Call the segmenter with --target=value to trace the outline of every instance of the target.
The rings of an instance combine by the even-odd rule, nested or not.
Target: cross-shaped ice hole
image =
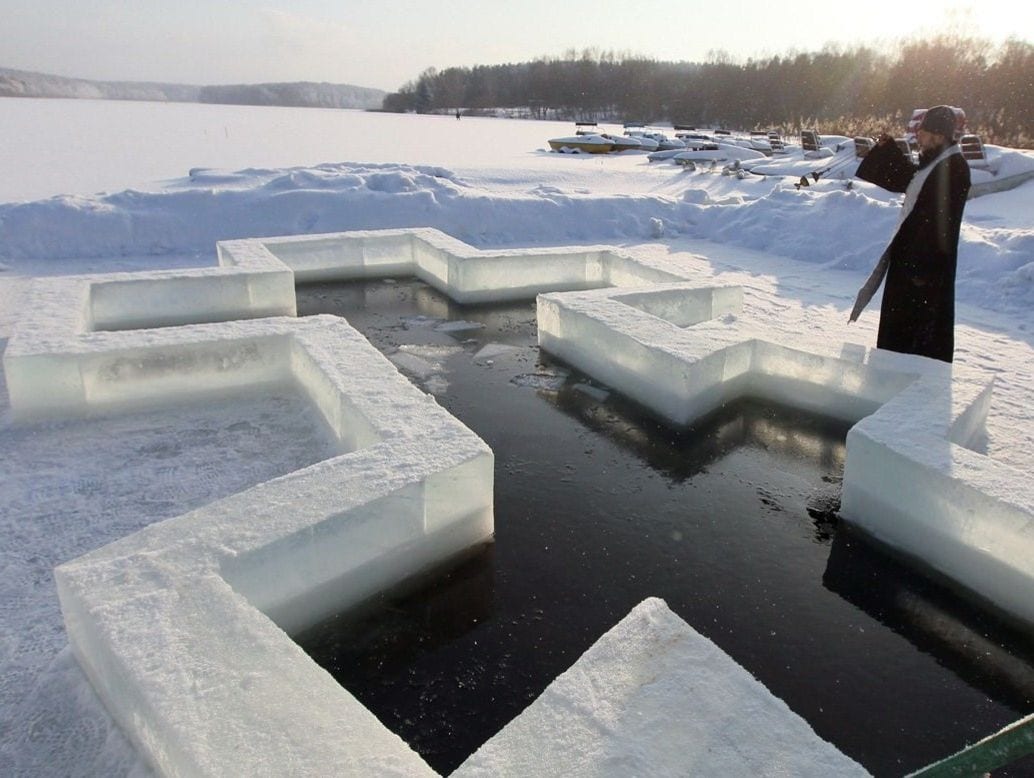
[[[665,570],[671,579],[685,582],[663,557],[645,560],[637,549],[657,543],[667,510],[663,495],[650,491],[650,482],[635,478],[636,467],[615,451],[596,460],[589,449],[613,448],[544,411],[554,436],[542,436],[537,407],[558,407],[593,431],[605,427],[605,438],[626,447],[615,435],[636,429],[606,423],[626,403],[576,403],[585,378],[572,375],[565,391],[547,387],[537,403],[529,400],[537,393],[507,391],[509,377],[536,364],[533,348],[524,348],[524,369],[513,363],[480,369],[469,362],[487,343],[510,342],[501,322],[535,312],[526,306],[459,307],[451,304],[416,280],[403,283],[320,284],[299,292],[299,309],[342,314],[389,353],[420,333],[401,332],[392,321],[408,321],[416,310],[434,317],[421,322],[420,332],[450,318],[474,318],[485,327],[464,336],[464,345],[443,369],[449,386],[438,399],[475,429],[497,452],[497,527],[506,528],[496,566],[495,606],[485,619],[450,606],[462,601],[457,593],[440,599],[434,594],[385,601],[382,613],[356,624],[346,614],[320,631],[319,637],[298,638],[302,645],[384,721],[441,769],[447,769],[505,721],[501,712],[514,700],[524,700],[529,675],[569,644],[570,634],[597,634],[607,626],[579,632],[584,615],[627,590],[630,578],[655,580],[657,588],[644,590],[664,597],[691,623],[722,630],[724,650],[737,651],[733,631],[717,626],[679,596],[656,571]],[[781,547],[775,536],[767,547],[741,543],[751,564],[728,572],[728,586],[737,588],[744,579],[769,592],[780,592],[781,567],[803,567],[792,554],[776,552],[774,563],[764,553]],[[704,547],[749,509],[731,487],[725,501],[710,502],[718,519],[711,532],[687,533],[683,549]],[[757,516],[756,532],[743,527],[747,537],[779,526],[788,536],[795,525],[786,490],[775,488],[761,502],[786,505],[790,513]],[[589,560],[610,548],[609,586],[593,588]],[[738,468],[725,472],[748,498],[755,495],[750,474],[737,451]],[[656,468],[657,426],[644,419],[645,443],[640,450]],[[543,609],[551,640],[538,646],[524,633],[539,634],[531,623]],[[614,546],[611,523],[627,520],[641,530]],[[779,623],[779,638],[771,638],[786,650],[787,635],[802,627],[791,618]],[[575,613],[564,610],[562,602],[583,591],[593,593]],[[579,574],[556,580],[548,572],[558,561]],[[781,446],[778,430],[761,430],[765,448]],[[690,568],[705,557],[671,548]],[[704,489],[685,496],[687,512],[703,501]],[[548,586],[521,586],[514,581],[526,577],[550,581]],[[829,603],[828,621],[813,625],[821,631],[835,621],[836,604]],[[822,587],[801,608],[802,612],[824,601]],[[848,654],[860,641],[846,640],[841,661],[854,666]],[[699,599],[714,602],[721,596],[706,589],[696,589]],[[552,372],[553,359],[532,368],[541,376]],[[705,425],[693,432],[705,440],[716,434]],[[782,459],[769,462],[761,473],[780,471]],[[634,290],[620,295],[622,302],[649,294]],[[427,385],[426,375],[420,370],[410,374],[418,384]],[[730,608],[751,609],[751,600],[746,596]],[[513,562],[514,547],[527,550],[520,563]],[[509,685],[497,680],[511,666],[513,675]],[[821,676],[821,662],[801,661]],[[569,534],[553,529],[556,525],[579,527]],[[594,481],[587,473],[602,467],[604,475]],[[597,489],[613,495],[602,500],[592,499]],[[539,527],[518,535],[526,520]],[[626,499],[625,490],[639,495],[642,504]],[[754,472],[754,483],[764,483],[770,476]],[[499,630],[512,636],[495,644]],[[738,553],[716,553],[715,558],[738,557]],[[445,634],[441,646],[435,639],[439,629]],[[793,410],[782,410],[791,419],[800,417]],[[839,478],[833,491],[839,506]],[[532,338],[535,332],[533,320],[526,328]],[[732,507],[728,521],[721,510]],[[879,624],[864,630],[879,633]],[[567,665],[558,662],[552,674]],[[439,591],[439,580],[428,587]],[[564,497],[572,489],[578,498]],[[506,420],[521,419],[515,427]]]
[[[848,520],[933,567],[1029,624],[1034,622],[1032,487],[1022,474],[963,447],[982,426],[991,386],[966,371],[908,356],[869,351],[865,360],[845,359],[815,336],[783,343],[743,311],[706,319],[706,304],[650,296],[611,300],[631,288],[681,281],[661,263],[632,258],[607,247],[484,253],[428,229],[221,243],[219,270],[38,281],[27,312],[8,344],[3,358],[14,415],[89,414],[95,408],[150,401],[161,394],[225,389],[296,379],[342,439],[351,452],[157,525],[58,568],[57,577],[69,637],[89,677],[131,737],[163,771],[225,775],[268,764],[303,764],[323,774],[357,761],[372,771],[426,774],[428,767],[310,662],[249,597],[284,621],[306,622],[346,589],[341,569],[328,570],[325,542],[348,543],[340,527],[381,499],[398,511],[395,530],[415,533],[404,547],[382,548],[390,572],[403,554],[410,568],[481,541],[491,534],[492,455],[484,444],[412,387],[342,323],[265,319],[185,326],[172,325],[293,313],[295,279],[367,275],[415,274],[462,302],[517,298],[559,289],[598,289],[539,297],[539,336],[543,347],[679,424],[732,397],[752,394],[861,419],[849,433],[842,513]],[[298,571],[311,565],[312,577],[267,567],[273,543],[295,553]],[[711,291],[711,316],[729,306]],[[357,376],[369,382],[355,392],[345,387]],[[242,644],[251,647],[246,662],[238,659]],[[199,731],[226,735],[200,741]]]
[[[381,599],[379,613],[357,624],[348,613],[297,641],[383,721],[445,773],[521,710],[641,597],[658,595],[692,624],[695,600],[722,601],[726,596],[687,585],[711,537],[731,538],[733,525],[750,532],[733,507],[758,503],[751,488],[743,500],[692,500],[713,489],[723,494],[718,473],[697,478],[688,473],[736,450],[733,460],[755,456],[738,450],[742,441],[755,450],[761,468],[775,450],[794,446],[803,424],[784,435],[761,420],[733,416],[716,430],[722,440],[710,446],[712,426],[704,425],[699,441],[674,442],[648,417],[643,417],[611,392],[605,405],[599,399],[604,387],[587,395],[587,379],[548,358],[538,363],[533,304],[462,307],[450,304],[417,280],[399,283],[320,284],[299,290],[299,311],[332,311],[342,315],[389,354],[411,341],[423,343],[428,327],[446,327],[442,319],[475,320],[483,328],[462,333],[462,344],[442,368],[447,385],[438,400],[485,439],[496,453],[496,551],[479,566],[470,563],[428,583],[436,595]],[[749,515],[776,535],[811,538],[813,527],[801,504],[800,513]],[[489,344],[508,343],[514,354],[489,365],[475,356]],[[682,565],[672,565],[664,543],[676,528],[684,533],[683,548]],[[731,511],[720,532],[706,533],[711,513],[703,504]],[[814,470],[779,457],[781,465],[806,472],[788,485],[794,495]],[[567,384],[514,381],[530,370],[540,376],[568,376]],[[397,327],[421,310],[438,318],[408,331]],[[743,438],[746,429],[759,429],[767,454]],[[846,425],[836,424],[840,439],[831,444],[842,454]],[[406,371],[418,385],[428,385],[423,371]],[[655,457],[661,447],[670,452],[664,464]],[[642,434],[642,448],[623,434]],[[699,492],[680,482],[688,477],[700,486]],[[700,536],[690,530],[700,512]],[[731,484],[743,484],[722,465]],[[742,557],[736,553],[715,555],[725,560]],[[727,570],[730,579],[742,580],[735,569]],[[592,570],[604,558],[606,571]],[[765,482],[784,484],[776,474]],[[608,424],[618,414],[626,423]]]

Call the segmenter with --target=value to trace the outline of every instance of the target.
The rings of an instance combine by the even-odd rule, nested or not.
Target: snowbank
[[[612,194],[548,186],[504,193],[469,182],[444,168],[395,164],[363,165],[340,163],[301,168],[229,171],[199,170],[157,192],[128,191],[98,196],[61,196],[40,201],[0,205],[0,261],[126,256],[197,255],[199,264],[209,263],[216,241],[238,238],[333,232],[377,228],[434,227],[477,247],[635,241],[656,238],[659,223],[665,235],[698,238],[754,249],[829,268],[867,271],[891,236],[897,219],[898,199],[866,183],[821,179],[811,187],[796,189],[791,178],[751,176],[741,181],[709,172],[671,172],[676,177],[664,193]],[[990,214],[1030,212],[1034,207],[1034,181],[1015,189],[970,201],[960,248],[958,298],[965,302],[1018,309],[1034,304],[1034,230],[1020,220]],[[1001,165],[1012,173],[1034,169],[1034,159],[1019,153],[1005,153]]]

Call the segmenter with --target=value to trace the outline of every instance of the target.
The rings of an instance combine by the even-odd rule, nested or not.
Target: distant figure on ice
[[[906,193],[897,231],[866,284],[860,292],[849,320],[855,321],[886,276],[877,341],[877,348],[921,355],[949,362],[953,361],[955,288],[958,243],[963,211],[970,187],[970,169],[956,141],[957,118],[953,108],[941,105],[927,110],[918,128],[919,164],[917,168],[889,135],[883,134],[859,165],[856,176],[891,191]]]

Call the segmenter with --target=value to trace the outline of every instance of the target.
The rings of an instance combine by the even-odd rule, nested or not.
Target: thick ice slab
[[[863,768],[816,735],[812,728],[720,649],[671,612],[662,600],[649,598],[601,638],[526,709],[454,772],[456,778],[547,775],[612,777],[639,776],[787,776],[823,778],[870,775]]]
[[[217,244],[220,268],[83,276],[36,280],[28,307],[5,350],[4,363],[12,410],[16,418],[82,414],[141,399],[132,390],[147,375],[156,379],[142,391],[149,396],[201,390],[221,372],[216,383],[225,383],[230,371],[244,383],[257,381],[268,358],[263,346],[229,336],[196,336],[195,345],[162,351],[160,364],[140,362],[133,349],[164,336],[128,333],[138,330],[296,314],[294,283],[304,281],[416,275],[460,303],[529,298],[542,291],[640,285],[683,279],[653,264],[636,261],[607,247],[481,251],[433,229],[386,230],[228,241]],[[124,361],[101,363],[95,354],[118,351],[126,357]]]
[[[925,358],[822,342],[821,334],[802,333],[795,343],[772,342],[764,324],[743,310],[739,289],[682,284],[634,291],[610,289],[540,296],[537,303],[540,346],[650,408],[674,425],[684,425],[741,395],[759,397],[858,422],[848,433],[841,513],[845,519],[1032,628],[1034,616],[1034,485],[1021,471],[977,453],[971,447],[982,431],[993,383],[976,372]]]
[[[594,246],[493,251],[478,249],[432,228],[383,230],[224,241],[217,244],[220,265],[237,264],[239,257],[252,257],[264,251],[292,269],[298,282],[387,277],[401,275],[418,277],[459,303],[470,303],[532,298],[539,292],[637,285],[682,280],[678,275],[649,263],[633,260],[610,247]]]
[[[244,371],[257,380],[293,380],[312,399],[340,441],[341,455],[151,527],[66,564],[55,571],[66,628],[77,659],[124,730],[162,773],[200,775],[310,774],[433,774],[424,762],[303,653],[287,635],[492,536],[493,457],[486,444],[405,379],[353,329],[336,316],[302,320],[271,319],[175,328],[83,345],[102,366],[125,358],[122,348],[132,349],[131,364],[157,365],[157,375],[129,376],[115,385],[142,397],[172,379],[184,363],[167,356],[190,344],[195,350],[222,343],[255,343],[261,367]],[[221,371],[206,364],[196,380],[214,391]],[[235,365],[229,365],[227,383],[237,383]]]
[[[242,383],[254,383],[255,375],[246,375],[245,362],[261,371],[265,355],[257,352],[255,338],[237,337],[225,332],[207,336],[196,331],[188,337],[177,336],[182,345],[178,351],[170,346],[163,351],[162,364],[106,360],[103,355],[120,353],[128,359],[163,336],[146,337],[119,331],[273,316],[294,316],[296,312],[293,276],[281,263],[246,262],[244,267],[227,271],[220,269],[130,273],[38,279],[33,284],[26,312],[19,321],[4,353],[4,366],[12,411],[17,419],[45,415],[81,415],[100,406],[133,401],[135,394],[127,389],[148,375],[162,383],[161,393],[168,395],[197,386],[199,375],[234,365]],[[183,388],[180,379],[186,377],[188,386]],[[232,340],[236,349],[226,347]],[[208,371],[200,363],[208,361]]]

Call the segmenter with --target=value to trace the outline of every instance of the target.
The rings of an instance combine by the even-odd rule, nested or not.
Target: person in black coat
[[[906,194],[901,220],[895,234],[882,259],[886,275],[877,342],[878,348],[930,357],[948,362],[953,361],[955,289],[958,243],[963,211],[970,187],[970,169],[955,140],[956,114],[949,106],[938,106],[927,111],[916,133],[920,151],[917,168],[889,136],[883,135],[859,165],[856,176],[886,189]],[[861,309],[856,306],[852,321]]]

